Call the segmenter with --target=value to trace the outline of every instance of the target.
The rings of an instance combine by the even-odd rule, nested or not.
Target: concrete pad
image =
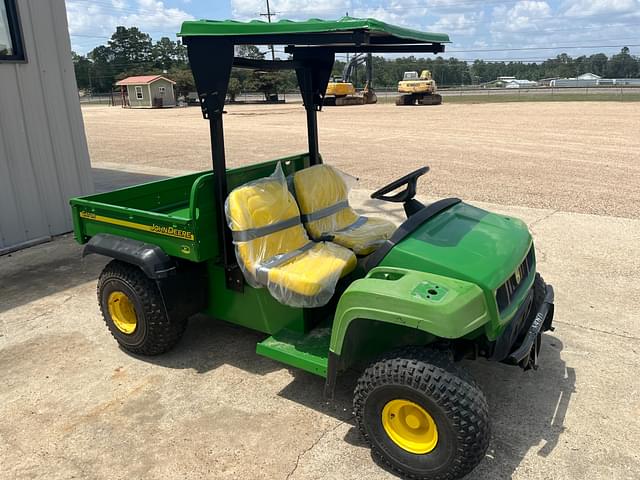
[[[375,479],[396,478],[374,463],[353,425],[351,409],[352,374],[341,379],[335,402],[322,401],[322,379],[255,355],[255,345],[263,335],[200,316],[193,317],[183,340],[171,353],[155,358],[136,358],[119,349],[100,317],[95,295],[95,280],[106,261],[96,256],[80,260],[81,248],[67,235],[52,242],[0,258],[0,444],[3,476],[10,478],[210,478]],[[557,289],[557,331],[546,336],[538,372],[529,372],[484,361],[466,362],[489,398],[494,433],[487,457],[469,479],[629,479],[640,471],[640,383],[636,370],[640,364],[639,295],[640,221],[533,209],[477,205],[523,218],[532,227],[539,255],[539,269]],[[387,215],[398,223],[403,219],[400,209],[366,199],[369,192],[354,191],[354,204],[367,214]]]

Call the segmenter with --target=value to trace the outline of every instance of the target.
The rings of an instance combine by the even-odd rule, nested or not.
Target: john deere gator
[[[417,182],[428,170],[425,166],[373,192],[373,199],[403,204],[406,217],[399,226],[381,218],[363,216],[351,208],[344,177],[320,155],[317,117],[337,53],[441,53],[450,39],[447,35],[415,31],[374,20],[345,17],[336,21],[275,22],[185,21],[180,34],[187,47],[204,119],[209,123],[213,170],[71,200],[76,236],[87,254],[100,254],[112,258],[98,279],[98,302],[108,328],[122,348],[138,355],[159,355],[173,347],[183,334],[189,317],[198,312],[265,333],[256,353],[317,375],[330,399],[345,369],[358,369],[360,373],[352,402],[357,426],[376,458],[402,475],[423,479],[451,479],[463,477],[483,459],[490,439],[489,409],[484,394],[458,361],[482,358],[528,369],[537,367],[543,332],[552,328],[554,290],[538,275],[533,240],[523,221],[477,208],[457,198],[446,198],[425,206],[415,198]],[[294,69],[306,112],[308,152],[234,169],[226,169],[223,124],[225,97],[232,67],[266,70]],[[245,44],[282,44],[291,59],[275,61],[234,58],[234,46]],[[374,152],[362,161],[363,168],[377,160]]]

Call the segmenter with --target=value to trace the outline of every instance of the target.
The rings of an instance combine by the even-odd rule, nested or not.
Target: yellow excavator
[[[398,93],[400,94],[396,99],[396,105],[438,105],[442,103],[442,96],[436,93],[437,89],[436,83],[432,78],[432,73],[428,70],[423,70],[420,75],[415,71],[404,72],[403,80],[398,83]]]
[[[372,61],[371,54],[357,54],[346,64],[341,76],[336,76],[332,78],[328,84],[323,102],[324,105],[333,106],[373,104],[377,102],[377,97],[371,84],[372,80]],[[362,64],[366,64],[366,80],[364,89],[358,93],[350,80],[357,67]]]

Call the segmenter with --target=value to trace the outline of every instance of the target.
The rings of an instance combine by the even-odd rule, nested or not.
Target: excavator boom
[[[350,105],[359,105],[377,103],[377,97],[371,85],[372,79],[372,58],[371,54],[360,53],[353,56],[351,60],[344,67],[341,78],[335,78],[328,83],[323,104],[333,106]],[[366,65],[366,81],[364,89],[358,94],[351,80],[351,79],[359,65]]]

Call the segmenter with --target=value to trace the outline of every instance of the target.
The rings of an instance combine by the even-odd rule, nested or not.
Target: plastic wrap
[[[348,177],[333,167],[326,165],[318,165],[296,172],[294,176],[294,185],[296,197],[302,213],[305,226],[313,239],[331,238],[334,242],[350,249],[359,255],[365,255],[372,252],[394,233],[396,228],[395,224],[383,219],[359,216],[349,205],[348,200]]]
[[[299,307],[316,307],[324,305],[330,300],[340,277],[354,269],[357,262],[352,252],[340,246],[326,242],[316,243],[309,239],[300,219],[300,213],[294,198],[288,190],[286,180],[279,164],[274,173],[269,177],[250,182],[235,189],[230,193],[225,203],[225,211],[228,224],[233,233],[234,242],[237,260],[245,278],[250,285],[257,288],[265,285],[273,297],[283,304]]]

